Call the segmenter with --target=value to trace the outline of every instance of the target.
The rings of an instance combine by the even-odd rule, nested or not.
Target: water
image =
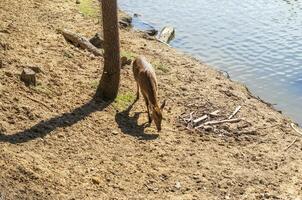
[[[302,0],[210,0],[119,0],[120,7],[124,10],[130,13],[138,13],[143,15],[139,18],[160,30],[164,25],[173,25],[176,29],[176,38],[171,43],[171,45],[191,54],[206,63],[218,69],[228,71],[232,79],[240,81],[244,83],[250,88],[253,93],[270,102],[276,104],[276,108],[281,110],[296,121],[302,124]]]

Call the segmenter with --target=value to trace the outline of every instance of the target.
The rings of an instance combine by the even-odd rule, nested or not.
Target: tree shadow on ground
[[[157,138],[158,138],[159,135],[157,134],[145,134],[145,128],[149,126],[151,126],[147,122],[141,125],[138,124],[138,119],[141,112],[135,112],[133,117],[130,116],[130,112],[136,102],[135,100],[126,110],[116,113],[115,119],[119,127],[124,134],[127,134],[137,138],[141,140],[153,140]]]
[[[23,143],[33,140],[37,138],[42,138],[44,137],[56,129],[62,127],[66,127],[71,126],[82,120],[86,117],[92,113],[97,111],[101,111],[111,104],[113,101],[107,102],[97,102],[95,98],[94,98],[88,102],[80,107],[76,108],[72,112],[63,114],[45,121],[42,121],[30,128],[20,132],[10,135],[6,135],[0,132],[0,142],[6,142],[14,144]]]

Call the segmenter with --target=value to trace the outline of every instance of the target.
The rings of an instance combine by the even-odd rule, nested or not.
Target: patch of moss
[[[81,13],[83,13],[84,16],[89,17],[97,18],[99,14],[99,7],[97,2],[94,1],[96,0],[80,0],[80,2],[79,9]]]
[[[119,94],[116,98],[113,104],[113,106],[116,108],[114,109],[120,110],[124,110],[135,100],[136,96],[131,92],[127,92],[125,93]]]

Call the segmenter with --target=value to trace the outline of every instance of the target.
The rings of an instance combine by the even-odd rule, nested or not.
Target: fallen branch
[[[210,114],[210,116],[217,116],[217,115],[220,111],[221,110],[217,110],[215,111],[214,111],[210,113],[209,114],[209,115],[208,114],[201,116],[201,117],[194,120],[193,121],[193,125],[195,126],[202,121],[206,120],[209,116]]]
[[[235,111],[227,118],[230,119],[231,119],[240,111],[241,107],[242,106],[238,106],[239,107],[236,107]]]
[[[284,151],[288,150],[297,140],[297,136],[292,143],[284,149]]]
[[[204,125],[214,125],[226,123],[234,123],[238,122],[242,120],[241,118],[237,118],[233,119],[229,119],[217,121],[218,120],[210,121],[209,121],[203,124]]]
[[[291,123],[291,127],[298,133],[302,135],[302,133],[299,129],[298,131],[298,128],[294,127],[297,126],[293,123]]]
[[[101,51],[98,49],[92,44],[91,44],[89,40],[84,37],[81,36],[77,34],[65,29],[66,30],[61,30],[61,32],[65,39],[70,42],[77,47],[79,47],[83,49],[85,49],[92,53],[96,56],[101,56],[103,55],[102,51]]]
[[[192,121],[194,112],[191,112],[190,114],[190,118],[188,119],[188,123],[190,123]]]
[[[202,121],[206,120],[208,117],[207,113],[206,115],[202,115],[204,116],[198,118],[194,120],[193,121],[194,126],[195,125]]]

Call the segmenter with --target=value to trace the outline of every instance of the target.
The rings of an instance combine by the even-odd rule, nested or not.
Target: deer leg
[[[148,98],[143,94],[144,99],[146,104],[148,116],[148,120],[151,125],[152,119],[150,114],[149,103]]]
[[[136,100],[134,101],[137,101],[138,100],[140,95],[139,94],[139,84],[137,82],[137,87]]]

